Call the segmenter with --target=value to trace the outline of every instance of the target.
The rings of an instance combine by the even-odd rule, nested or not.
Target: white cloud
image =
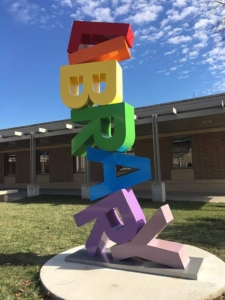
[[[180,62],[186,62],[187,60],[187,58],[185,57],[181,59],[180,58]]]
[[[178,34],[178,33],[182,31],[182,28],[174,28],[174,29],[169,31],[168,34],[168,36],[174,36]]]
[[[164,53],[164,55],[170,55],[176,52],[174,51],[176,50],[174,50]]]
[[[73,6],[72,1],[70,0],[56,0],[59,1],[60,5],[63,6],[67,6],[72,8]]]
[[[204,28],[208,26],[207,25],[211,22],[210,21],[209,19],[201,19],[197,21],[194,26],[194,29]]]
[[[137,5],[135,14],[132,15],[127,18],[128,21],[133,22],[137,24],[140,24],[148,22],[154,21],[158,18],[158,14],[163,10],[163,7],[160,5],[150,5],[147,3],[139,3],[139,5]]]
[[[184,49],[183,47],[182,54],[187,54],[189,52],[189,48],[185,47]]]
[[[189,54],[189,58],[192,59],[196,58],[198,55],[199,54],[198,51],[191,51]]]
[[[154,70],[154,72],[166,74],[167,75],[177,73],[182,63],[185,69],[192,68],[191,71],[194,74],[193,66],[197,66],[206,72],[210,72],[215,78],[224,76],[225,72],[225,51],[224,43],[220,43],[220,35],[213,34],[213,28],[217,17],[222,17],[225,12],[221,9],[213,14],[209,14],[204,0],[114,0],[110,1],[106,0],[63,0],[45,1],[38,5],[39,1],[31,0],[2,0],[10,13],[18,20],[26,24],[32,24],[44,28],[53,28],[65,26],[65,30],[71,30],[62,15],[66,13],[75,19],[83,20],[125,23],[130,22],[135,34],[135,42],[134,46],[137,51],[137,63],[145,64],[147,59],[152,61],[151,68],[158,66],[159,71]],[[190,73],[179,72],[180,78],[187,78]],[[133,63],[131,59],[129,61],[129,69]],[[151,49],[147,53],[145,49]],[[152,49],[152,43],[155,43]],[[141,46],[144,48],[137,48]]]
[[[179,79],[185,79],[189,77],[189,75],[185,75],[183,76],[179,76]]]
[[[170,21],[167,19],[163,19],[160,24],[161,26],[162,27],[163,27]]]
[[[193,39],[189,36],[185,36],[181,35],[182,36],[174,36],[176,37],[169,38],[167,42],[171,44],[179,44],[185,42],[189,42]]]
[[[175,0],[172,5],[176,7],[183,7],[187,5],[186,0]]]
[[[164,70],[160,70],[155,73],[162,73],[166,72],[166,69],[162,69]]]
[[[121,6],[120,5],[117,9],[116,7],[115,14],[116,16],[121,15],[127,14],[128,13],[130,8],[130,4],[126,4]]]
[[[110,8],[106,7],[107,8],[101,8],[99,7],[94,10],[95,11],[90,12],[91,17],[92,15],[93,20],[99,21],[112,22],[114,20],[112,16],[111,17],[111,13]]]
[[[213,64],[214,63],[214,59],[212,58],[208,58],[204,60],[203,59],[202,63],[206,63]]]
[[[184,19],[191,14],[193,14],[197,12],[198,10],[198,8],[194,6],[189,6],[187,7],[186,7],[180,12],[176,10],[172,9],[167,12],[168,16],[168,19],[171,21],[180,21]]]
[[[163,28],[164,31],[168,31],[173,27],[170,25],[167,26]]]
[[[213,87],[216,91],[223,92],[225,91],[225,81],[223,78],[222,80],[214,84]]]
[[[20,0],[22,1],[11,3],[8,9],[8,10],[15,18],[16,19],[24,23],[29,23],[29,22],[34,20],[34,19],[37,15],[39,10],[39,6],[37,4],[33,4],[31,3],[27,0]]]
[[[205,42],[206,43],[208,41],[209,37],[206,31],[204,30],[197,30],[193,35],[193,37],[201,41],[201,42]]]
[[[159,31],[159,32],[151,34],[144,39],[146,40],[151,41],[155,41],[154,42],[159,39],[163,36],[164,36],[164,32],[163,31]]]
[[[194,45],[193,46],[194,49],[201,50],[199,49],[203,48],[207,46],[207,42],[202,42],[198,43]]]

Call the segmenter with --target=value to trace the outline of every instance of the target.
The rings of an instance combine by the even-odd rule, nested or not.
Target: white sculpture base
[[[199,300],[212,299],[222,294],[225,290],[225,263],[215,256],[201,249],[191,246],[186,245],[189,256],[203,258],[203,262],[198,275],[198,280],[182,279],[120,270],[105,268],[97,266],[66,262],[65,258],[69,255],[83,248],[84,246],[73,248],[57,255],[44,264],[41,270],[40,275],[41,281],[44,287],[52,294],[52,298],[56,299],[75,300],[75,299],[96,300],[110,299],[111,300],[134,300],[138,299],[147,300],[153,299],[166,300]]]

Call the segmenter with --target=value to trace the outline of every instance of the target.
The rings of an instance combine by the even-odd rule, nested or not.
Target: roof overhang
[[[137,128],[142,125],[152,124],[152,114],[158,114],[159,129],[159,133],[174,133],[178,131],[182,131],[225,127],[225,120],[224,116],[225,110],[224,105],[225,93],[210,96],[167,103],[149,106],[135,109],[135,114],[136,116],[135,121]],[[0,144],[28,140],[32,131],[34,134],[35,138],[46,139],[52,137],[58,137],[59,142],[62,137],[74,135],[80,131],[83,127],[83,125],[71,123],[71,121],[67,119],[58,121],[32,125],[0,130]],[[146,134],[151,134],[151,126],[147,126],[148,128]],[[23,133],[19,136],[15,136],[15,131]]]

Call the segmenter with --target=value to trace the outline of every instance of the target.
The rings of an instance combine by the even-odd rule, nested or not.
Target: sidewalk
[[[166,197],[167,200],[178,201],[185,201],[204,202],[225,203],[225,192],[223,195],[219,194],[213,194],[184,192],[167,192]],[[40,194],[42,195],[46,194],[51,195],[73,195],[80,196],[81,194],[80,190],[78,189],[40,189]],[[16,201],[24,198],[28,195],[26,189],[19,189],[19,192],[15,194],[10,194],[9,197],[9,201]],[[137,198],[151,199],[151,192],[141,191],[134,191],[135,194]]]

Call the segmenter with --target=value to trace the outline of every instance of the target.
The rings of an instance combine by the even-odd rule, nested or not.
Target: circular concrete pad
[[[79,300],[101,300],[105,299],[114,300],[150,300],[154,299],[161,300],[201,300],[212,299],[222,294],[225,290],[225,263],[215,256],[205,251],[195,247],[186,245],[189,256],[196,257],[200,257],[204,258],[199,274],[198,280],[190,280],[159,276],[133,272],[123,271],[92,266],[74,263],[65,262],[65,257],[84,247],[80,246],[61,253],[49,260],[42,268],[40,274],[41,281],[44,286],[52,295],[52,299]]]

